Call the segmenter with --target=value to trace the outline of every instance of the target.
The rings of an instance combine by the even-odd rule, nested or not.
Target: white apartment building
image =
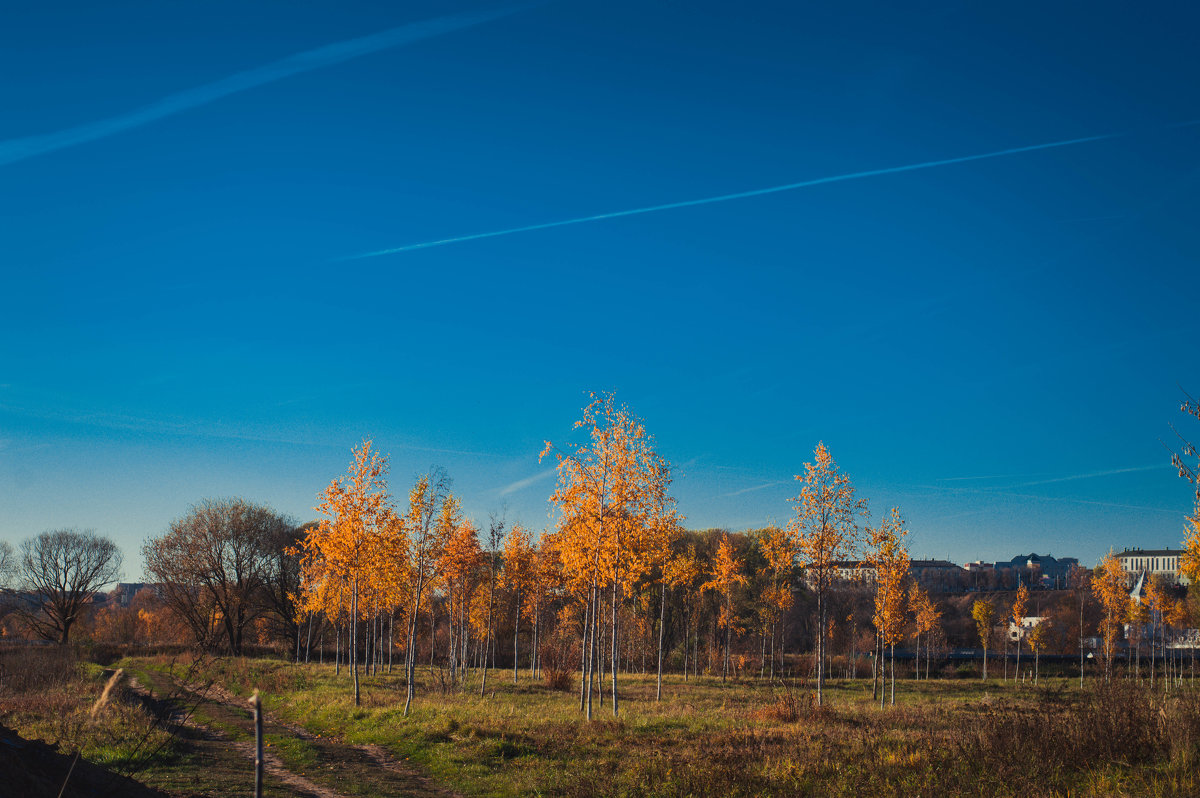
[[[1144,574],[1148,576],[1161,575],[1174,582],[1187,581],[1182,579],[1179,570],[1180,561],[1183,551],[1170,549],[1153,550],[1135,549],[1126,549],[1116,556],[1123,571],[1135,578]]]

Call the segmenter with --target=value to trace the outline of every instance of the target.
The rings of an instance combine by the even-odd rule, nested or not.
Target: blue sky
[[[548,468],[536,461],[544,439],[565,439],[590,390],[614,390],[645,422],[676,469],[675,493],[689,526],[743,528],[788,520],[795,475],[823,439],[879,516],[897,504],[911,524],[914,555],[970,560],[1034,551],[1095,561],[1108,547],[1177,545],[1192,492],[1171,471],[1165,449],[1184,389],[1200,391],[1196,327],[1200,145],[1196,11],[1185,3],[1138,10],[1124,4],[863,4],[573,3],[33,4],[8,10],[0,49],[0,262],[6,299],[0,319],[0,538],[15,542],[50,527],[94,527],[123,545],[128,579],[140,575],[139,545],[204,497],[242,495],[303,519],[364,436],[390,455],[396,495],[430,464],[445,465],[474,517],[502,508],[533,529],[547,524]],[[1100,135],[1101,140],[363,258],[363,253]]]

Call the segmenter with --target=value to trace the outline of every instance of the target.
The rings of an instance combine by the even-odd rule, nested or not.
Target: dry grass
[[[563,693],[524,674],[514,687],[510,671],[488,675],[489,696],[480,698],[476,673],[458,693],[420,690],[410,718],[401,716],[403,684],[399,674],[363,678],[363,707],[352,707],[347,675],[335,679],[331,668],[226,659],[216,669],[236,693],[263,686],[269,709],[315,734],[384,745],[399,759],[409,758],[465,794],[487,795],[759,796],[764,795],[1015,795],[1200,794],[1200,701],[1195,693],[1151,694],[1136,685],[1081,692],[1060,680],[1039,689],[965,680],[902,683],[897,706],[880,710],[870,697],[870,681],[830,683],[826,707],[818,709],[804,684],[782,685],[748,680],[724,684],[706,677],[686,685],[669,677],[661,704],[654,701],[654,677],[622,674],[622,713],[614,720],[608,700],[595,702],[596,719],[589,723],[579,715],[577,692]]]
[[[56,646],[32,646],[0,650],[0,720],[26,737],[45,741],[68,753],[81,752],[84,759],[122,771],[132,771],[170,747],[170,735],[150,712],[107,672],[96,664],[78,661],[73,649]]]
[[[363,677],[363,705],[353,707],[347,671],[335,678],[332,666],[300,666],[278,661],[230,658],[197,662],[201,672],[166,657],[127,662],[136,670],[171,670],[192,680],[212,680],[238,696],[260,688],[269,712],[314,734],[308,741],[290,740],[283,726],[275,732],[281,755],[298,766],[316,768],[321,750],[374,743],[468,795],[653,796],[877,795],[918,796],[1200,795],[1200,693],[1184,688],[1166,694],[1127,682],[1080,691],[1070,681],[1047,679],[1039,689],[996,681],[952,680],[900,683],[897,705],[881,710],[871,698],[869,681],[828,683],[826,706],[818,708],[805,682],[769,684],[765,681],[667,678],[663,702],[654,701],[654,676],[621,674],[622,712],[614,720],[608,695],[594,701],[595,719],[589,723],[578,713],[577,672],[568,673],[568,693],[523,673],[515,686],[510,671],[489,674],[487,697],[478,696],[478,672],[457,689],[438,689],[437,672],[421,671],[422,685],[410,717],[402,717],[403,684],[400,672]],[[131,761],[131,741],[145,735],[149,717],[119,689],[90,729],[87,710],[105,685],[100,668],[79,663],[56,648],[0,653],[0,717],[30,736],[56,742],[66,751],[80,746],[88,758],[116,763]],[[187,756],[170,754],[157,771],[174,788],[197,768]],[[354,782],[357,764],[345,762],[338,783]],[[367,795],[370,773],[359,774]]]

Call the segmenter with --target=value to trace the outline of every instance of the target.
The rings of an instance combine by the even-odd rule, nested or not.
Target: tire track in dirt
[[[301,739],[316,757],[312,765],[297,773],[272,751],[264,750],[264,769],[304,795],[314,798],[347,798],[330,785],[352,783],[358,788],[364,787],[374,794],[415,798],[462,798],[459,794],[437,785],[428,777],[395,758],[385,747],[375,744],[350,744],[316,736],[299,726],[279,719],[269,712],[264,712],[264,733]],[[232,725],[245,734],[252,734],[252,722],[247,701],[218,685],[199,685],[185,682],[156,671],[153,677],[168,682],[176,693],[187,693],[205,701],[206,713],[218,715],[215,719],[223,725]],[[232,740],[229,735],[191,719],[189,725],[226,742],[253,762],[255,745],[247,741]],[[308,778],[308,771],[321,774],[320,783]]]
[[[276,755],[268,751],[264,751],[263,762],[264,771],[296,790],[295,795],[305,798],[349,798],[343,794],[318,784],[288,769]],[[209,741],[223,743],[251,761],[256,758],[255,745],[249,742],[232,740],[229,736],[220,731],[198,721],[189,713],[185,713],[176,706],[172,706],[168,711],[166,718],[174,727],[187,727],[198,733],[201,738]],[[151,701],[155,700],[150,690],[140,683],[136,677],[131,677],[126,682],[126,687],[136,694]]]

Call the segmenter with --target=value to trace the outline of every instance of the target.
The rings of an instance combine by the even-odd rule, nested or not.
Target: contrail
[[[470,14],[455,14],[395,27],[378,33],[342,41],[294,54],[270,64],[233,75],[223,79],[165,97],[145,107],[117,116],[49,133],[0,141],[0,165],[6,165],[32,157],[108,137],[217,100],[221,98],[301,73],[333,65],[382,50],[405,45],[484,23],[507,16],[529,6],[510,6],[495,11]]]
[[[1129,132],[1120,132],[1056,141],[952,158],[927,161],[905,165],[842,174],[733,193],[599,214],[424,242],[348,256],[335,259],[341,261],[376,257],[463,242],[604,220],[742,199],[821,185],[1002,157],[1023,153],[1122,138],[1133,134]],[[1168,126],[1164,129],[1186,128],[1200,124],[1199,119]]]

